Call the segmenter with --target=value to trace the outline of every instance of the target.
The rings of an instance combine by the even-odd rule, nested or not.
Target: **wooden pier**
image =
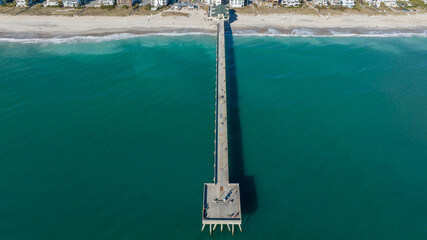
[[[224,20],[220,20],[217,26],[217,48],[216,52],[217,56],[216,63],[217,67],[216,80],[216,93],[215,128],[215,142],[214,165],[214,183],[204,183],[203,208],[202,215],[203,231],[206,225],[209,225],[211,235],[219,224],[221,231],[223,231],[223,225],[227,225],[227,229],[234,235],[235,224],[242,232],[241,223],[241,217],[240,191],[238,183],[229,183],[228,152],[227,117],[227,102],[226,79],[226,70]]]

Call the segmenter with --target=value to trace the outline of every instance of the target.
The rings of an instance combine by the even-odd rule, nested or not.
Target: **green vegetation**
[[[343,11],[347,9],[346,7],[340,6],[331,6],[330,9],[338,10]]]
[[[15,7],[16,5],[16,1],[12,1],[12,2],[9,0],[5,0],[4,2],[4,6],[7,7]]]
[[[422,7],[426,7],[426,5],[423,0],[410,0],[409,3],[410,3],[414,6],[412,7],[418,7],[418,6]]]
[[[107,5],[103,5],[99,8],[110,11],[114,9],[116,7],[113,5],[109,5],[105,6]]]
[[[233,8],[232,10],[239,14],[257,15],[258,14],[262,15],[291,13],[300,14],[316,14],[316,8],[318,13],[330,15],[339,15],[347,13],[361,13],[371,15],[382,15],[374,10],[361,0],[355,0],[355,5],[352,9],[341,6],[314,6],[315,9],[311,8],[308,4],[304,2],[300,5],[296,7],[277,5],[273,7],[262,5],[253,4],[240,8]],[[158,7],[156,11],[150,11],[154,7],[149,4],[141,7],[137,4],[132,6],[122,5],[124,6],[105,5],[101,5],[100,8],[85,8],[85,6],[77,5],[74,9],[85,9],[82,11],[69,12],[72,10],[63,11],[72,14],[86,16],[118,16],[141,15],[147,15],[158,14],[170,7],[164,6]],[[25,15],[62,15],[66,14],[54,9],[49,10],[49,8],[55,8],[64,7],[63,0],[58,0],[58,5],[45,8],[41,5],[41,0],[33,0],[30,7],[29,0],[25,0],[30,10],[24,8],[8,9],[5,7],[16,7],[16,1],[12,0],[3,0],[3,9],[0,14],[5,14],[16,15],[17,13]],[[398,0],[399,6],[394,8],[398,12],[392,14],[405,14],[408,10],[426,13],[426,5],[423,0],[409,0],[409,2]],[[172,16],[189,17],[188,14],[180,12],[164,12],[161,16]],[[382,3],[380,9],[391,13],[387,7]],[[208,11],[208,6],[202,6],[200,9]]]
[[[160,15],[164,17],[169,16],[176,16],[185,17],[189,17],[190,14],[181,12],[175,12],[169,11],[171,12],[164,12]]]

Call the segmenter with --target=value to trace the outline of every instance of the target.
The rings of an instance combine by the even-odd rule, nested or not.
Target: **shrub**
[[[8,7],[15,7],[16,5],[16,1],[14,1],[12,2],[6,3],[5,6]]]
[[[105,9],[109,11],[113,10],[115,7],[114,5],[103,5],[99,8],[104,9]]]

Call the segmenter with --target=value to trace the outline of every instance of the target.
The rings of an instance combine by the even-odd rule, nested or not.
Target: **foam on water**
[[[67,43],[71,44],[75,43],[96,42],[100,42],[113,41],[127,39],[142,37],[159,36],[169,36],[173,37],[178,36],[183,36],[190,35],[194,36],[199,35],[212,35],[211,33],[203,32],[169,32],[167,33],[149,33],[143,34],[121,33],[113,34],[102,36],[83,36],[63,37],[41,38],[0,38],[0,42],[21,43],[41,43],[60,44]]]
[[[427,37],[427,30],[411,31],[406,32],[400,31],[373,30],[356,32],[349,30],[345,30],[327,29],[323,31],[319,29],[297,28],[285,33],[273,28],[269,28],[266,32],[259,32],[250,29],[233,31],[233,35],[240,36],[257,36],[264,37],[262,36],[275,37]],[[83,36],[61,37],[42,38],[34,37],[0,37],[0,42],[21,43],[27,43],[31,44],[37,43],[60,44],[68,43],[69,44],[91,42],[101,42],[122,40],[142,37],[159,36],[171,37],[193,35],[191,36],[202,35],[214,35],[213,33],[205,32],[174,32],[152,33],[137,34],[129,33],[119,33],[102,36]]]
[[[298,28],[294,29],[287,33],[280,32],[279,30],[270,27],[267,31],[263,32],[258,32],[254,30],[237,30],[233,33],[238,36],[255,36],[284,37],[427,37],[427,30],[411,31],[406,32],[397,30],[393,31],[381,30],[374,30],[354,32],[355,31],[345,30],[327,29],[323,31],[319,29]]]

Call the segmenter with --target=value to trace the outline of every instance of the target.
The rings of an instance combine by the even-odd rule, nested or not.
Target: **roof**
[[[223,15],[225,19],[230,17],[229,8],[228,6],[222,5],[216,5],[218,6],[213,6],[211,12],[211,17],[216,17],[216,19],[219,15]]]

